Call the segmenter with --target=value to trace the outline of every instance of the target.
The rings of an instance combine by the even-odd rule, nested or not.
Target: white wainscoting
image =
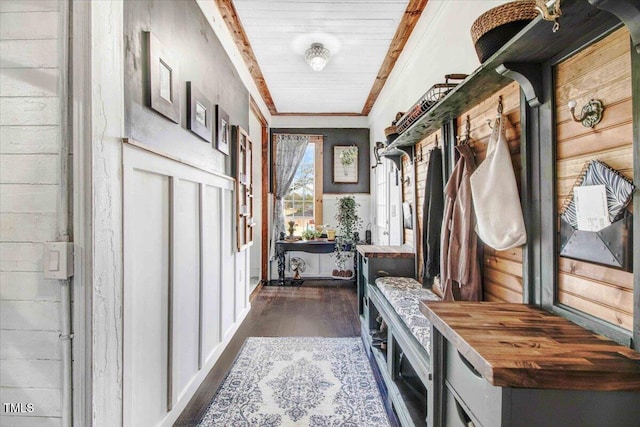
[[[172,425],[216,361],[249,309],[246,288],[247,255],[234,251],[233,232],[233,179],[208,172],[129,144],[123,144],[124,248],[124,350],[123,398],[124,426],[159,426]]]

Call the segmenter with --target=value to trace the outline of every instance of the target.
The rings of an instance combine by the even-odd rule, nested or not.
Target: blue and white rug
[[[360,338],[276,337],[272,338],[248,338],[229,373],[200,422],[199,426],[316,426],[373,427],[390,425],[371,367]]]

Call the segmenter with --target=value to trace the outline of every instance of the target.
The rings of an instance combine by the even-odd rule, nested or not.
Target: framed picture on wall
[[[169,50],[165,48],[151,32],[145,32],[147,40],[148,52],[148,90],[147,102],[148,106],[165,117],[176,123],[180,123],[180,101],[178,85],[178,64],[173,58]]]
[[[227,113],[218,105],[216,105],[216,148],[224,154],[229,156],[230,149],[229,151],[230,137],[231,139],[230,130],[229,117]]]
[[[333,183],[358,183],[358,147],[354,145],[349,145],[345,146],[333,146]]]
[[[213,130],[212,119],[213,114],[210,101],[197,89],[193,86],[192,82],[187,82],[187,121],[188,129],[207,142],[211,143]]]

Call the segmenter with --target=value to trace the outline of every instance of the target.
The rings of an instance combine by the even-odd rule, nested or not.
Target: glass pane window
[[[306,228],[313,228],[315,215],[314,209],[315,187],[315,144],[310,143],[307,147],[302,161],[297,170],[288,193],[287,193],[284,198],[285,230],[289,231],[289,222],[294,221],[296,225],[294,235],[300,235]]]

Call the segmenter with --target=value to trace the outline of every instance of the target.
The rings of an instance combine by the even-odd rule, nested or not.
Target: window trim
[[[323,150],[324,140],[323,135],[308,135],[310,139],[309,144],[315,144],[314,157],[315,157],[314,166],[314,220],[315,224],[323,224]],[[273,152],[275,152],[277,143],[277,135],[282,135],[274,132],[273,137]]]

